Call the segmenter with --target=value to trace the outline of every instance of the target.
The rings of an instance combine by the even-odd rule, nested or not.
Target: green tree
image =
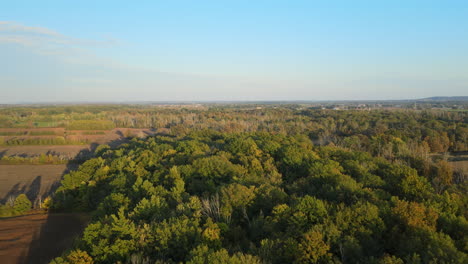
[[[25,194],[21,194],[15,199],[14,204],[14,206],[13,207],[15,211],[21,214],[31,209],[32,205],[31,201],[29,200]]]
[[[330,248],[323,240],[323,236],[320,232],[311,230],[304,234],[299,245],[299,254],[297,262],[300,263],[317,263],[320,259],[326,255]]]
[[[435,170],[433,179],[433,183],[435,188],[438,193],[442,193],[446,188],[452,185],[453,177],[453,171],[452,167],[447,161],[441,160],[435,164]]]

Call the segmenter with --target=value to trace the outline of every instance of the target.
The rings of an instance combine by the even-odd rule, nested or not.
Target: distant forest
[[[65,176],[48,205],[52,212],[88,212],[92,219],[75,246],[50,263],[330,263],[468,263],[468,191],[466,171],[453,166],[449,157],[468,152],[468,112],[424,109],[339,110],[319,109],[301,105],[202,105],[157,107],[151,106],[109,106],[76,106],[5,108],[0,110],[0,127],[56,126],[84,130],[111,129],[115,127],[152,128],[158,132],[155,136],[136,138],[115,148],[104,145],[97,146],[93,157]]]
[[[326,145],[331,144],[356,150],[368,151],[375,155],[383,154],[388,157],[402,151],[434,153],[452,151],[464,151],[468,149],[467,136],[468,111],[463,109],[459,111],[397,109],[387,110],[333,110],[297,105],[242,105],[197,105],[175,106],[86,105],[46,107],[12,107],[0,108],[0,128],[20,128],[63,127],[68,130],[108,130],[116,127],[127,128],[153,128],[165,133],[181,136],[195,130],[209,129],[225,133],[250,132],[265,132],[277,134],[295,135],[299,134],[306,135],[317,145]],[[33,144],[68,144],[61,138],[54,138],[49,142],[38,142]],[[5,133],[22,133],[20,132],[0,132],[0,144],[5,143]],[[9,145],[21,144],[13,138]]]

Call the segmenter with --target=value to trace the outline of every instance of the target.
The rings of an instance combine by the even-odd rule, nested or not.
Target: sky
[[[12,1],[0,0],[0,103],[171,101],[346,100],[414,99],[435,96],[468,96],[468,1],[393,0],[383,1],[320,1],[269,0],[163,1]]]

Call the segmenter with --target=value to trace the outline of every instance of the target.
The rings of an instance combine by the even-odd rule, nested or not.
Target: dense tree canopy
[[[52,207],[56,210],[78,210],[92,212],[93,218],[73,250],[54,260],[54,263],[206,263],[466,263],[468,250],[467,191],[466,180],[456,182],[452,177],[453,172],[443,162],[433,163],[407,149],[420,137],[428,144],[415,146],[445,151],[458,134],[436,134],[439,142],[435,142],[429,125],[422,126],[420,130],[410,129],[414,116],[403,113],[392,117],[408,119],[408,126],[400,121],[380,122],[363,114],[363,118],[342,119],[337,115],[319,115],[306,112],[301,116],[319,120],[322,128],[312,133],[275,133],[271,131],[243,132],[208,130],[187,131],[177,136],[161,135],[144,139],[134,139],[129,143],[113,149],[103,146],[96,150],[96,157],[85,162],[78,169],[65,176],[54,197]]]

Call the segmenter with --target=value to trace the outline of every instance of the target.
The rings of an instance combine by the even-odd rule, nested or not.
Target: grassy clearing
[[[66,164],[70,161],[69,160],[57,156],[41,154],[41,155],[34,157],[29,157],[9,156],[5,156],[0,159],[0,165],[21,165],[25,164],[30,165],[53,165]]]
[[[0,131],[0,136],[22,136],[27,134],[27,131]]]
[[[70,122],[67,126],[67,129],[70,130],[110,130],[114,128],[115,128],[115,124],[111,121],[107,120],[78,120]]]

